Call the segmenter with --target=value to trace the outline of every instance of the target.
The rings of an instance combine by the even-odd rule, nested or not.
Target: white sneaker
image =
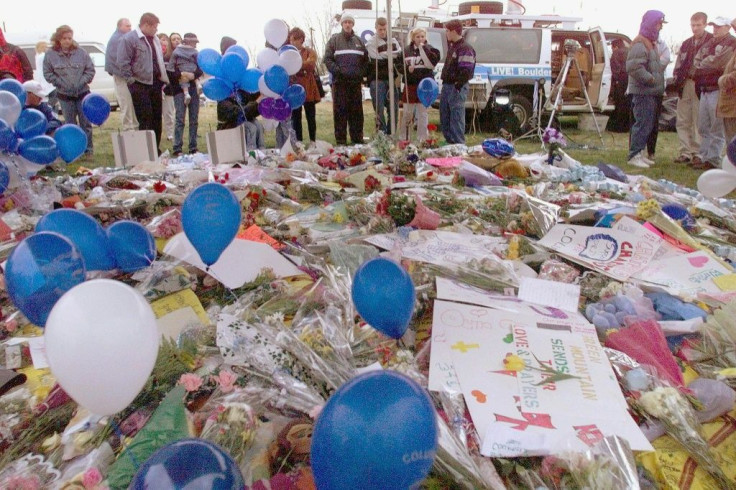
[[[655,163],[655,161],[649,158],[648,157],[645,153],[645,150],[642,150],[639,154],[643,162],[650,166],[654,165]]]
[[[632,166],[642,168],[649,168],[649,164],[645,162],[641,154],[640,153],[629,159],[627,163]]]

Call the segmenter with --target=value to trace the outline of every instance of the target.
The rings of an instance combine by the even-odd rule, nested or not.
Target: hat
[[[350,14],[343,14],[340,19],[340,22],[341,24],[346,21],[353,21],[351,22],[355,23],[355,21],[354,17]]]
[[[25,92],[31,93],[41,98],[45,97],[43,93],[43,88],[40,82],[33,80],[29,80],[21,84]]]
[[[719,16],[708,22],[708,25],[711,25],[720,27],[725,26],[730,26],[732,21],[728,18],[723,16]]]
[[[185,33],[183,39],[184,42],[189,43],[198,43],[199,41],[195,33]]]

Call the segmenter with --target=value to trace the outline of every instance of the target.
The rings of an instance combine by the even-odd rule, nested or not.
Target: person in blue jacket
[[[38,110],[43,113],[47,121],[47,125],[45,134],[50,136],[63,124],[56,116],[52,108],[48,103],[43,101],[43,88],[39,81],[29,80],[22,84],[23,88],[26,93],[26,101],[25,108],[30,108]]]

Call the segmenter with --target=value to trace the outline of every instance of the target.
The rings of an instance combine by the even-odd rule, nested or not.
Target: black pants
[[[352,144],[363,144],[363,126],[362,85],[360,81],[348,81],[340,80],[332,84],[334,134],[337,144],[346,144],[348,127]]]
[[[129,86],[135,113],[139,123],[139,130],[153,130],[156,136],[157,149],[160,144],[162,132],[162,84],[157,81],[150,85],[144,84],[136,81]]]
[[[316,141],[316,102],[304,102],[303,106],[306,117],[309,136],[310,141]],[[302,112],[302,107],[300,106],[292,111],[292,128],[295,132],[298,141],[303,141]]]

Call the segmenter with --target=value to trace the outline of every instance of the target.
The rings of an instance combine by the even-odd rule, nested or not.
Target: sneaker
[[[644,150],[641,151],[639,155],[644,163],[645,163],[649,166],[651,166],[655,164],[655,161],[652,159],[646,156]]]
[[[675,164],[676,163],[682,163],[686,164],[691,162],[691,158],[689,156],[685,155],[681,155],[679,156],[673,160]]]
[[[630,159],[628,160],[628,164],[635,167],[644,168],[649,168],[650,165],[645,162],[643,158],[641,152]]]

